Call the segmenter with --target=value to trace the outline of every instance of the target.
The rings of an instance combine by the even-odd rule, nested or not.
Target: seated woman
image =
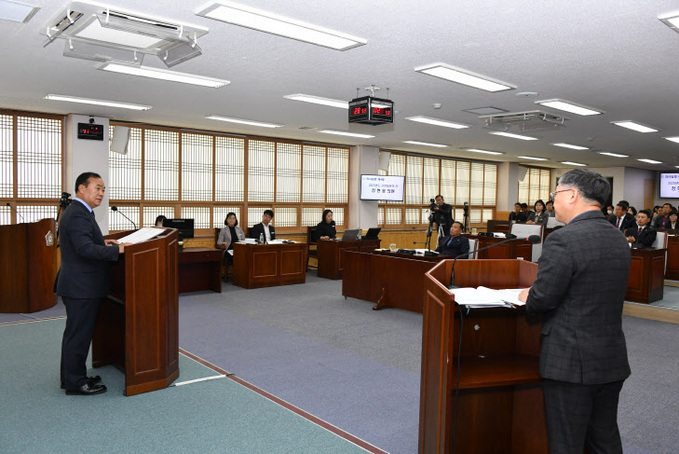
[[[317,224],[316,236],[315,241],[321,240],[334,239],[336,238],[336,225],[333,219],[333,212],[328,209],[323,211],[322,221]]]
[[[233,212],[229,212],[224,220],[225,227],[221,229],[217,242],[218,247],[225,249],[223,260],[225,264],[224,277],[225,282],[228,278],[228,269],[230,265],[233,265],[233,255],[227,251],[233,250],[233,242],[242,241],[246,239],[244,232],[238,225],[236,214]]]
[[[167,218],[164,216],[162,215],[158,215],[155,221],[155,227],[162,227],[164,222]]]
[[[669,222],[666,227],[665,231],[669,234],[674,235],[679,234],[679,212],[676,210],[672,210],[669,215]]]
[[[530,225],[540,224],[546,227],[549,218],[549,214],[546,210],[544,202],[540,199],[535,202],[534,207],[535,211],[530,213],[527,220],[526,224],[532,224]]]

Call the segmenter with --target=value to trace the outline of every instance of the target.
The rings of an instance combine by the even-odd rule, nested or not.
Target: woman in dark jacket
[[[323,214],[322,221],[317,224],[316,236],[316,240],[323,239],[336,239],[336,233],[335,222],[333,219],[333,212],[328,209],[324,209]]]

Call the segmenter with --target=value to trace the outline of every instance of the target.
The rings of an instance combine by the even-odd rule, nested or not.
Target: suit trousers
[[[550,454],[583,454],[585,446],[589,454],[622,454],[622,446],[617,421],[619,395],[624,381],[593,385],[577,384],[545,379],[543,390]]]
[[[66,390],[75,390],[86,383],[87,371],[86,362],[95,327],[101,299],[97,298],[73,298],[61,296],[66,308],[67,319],[62,341],[61,364],[61,381]]]

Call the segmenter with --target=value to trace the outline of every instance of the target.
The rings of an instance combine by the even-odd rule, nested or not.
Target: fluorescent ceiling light
[[[658,19],[677,32],[679,32],[679,14],[674,13],[669,15],[658,17]]]
[[[201,86],[212,88],[219,88],[224,86],[230,84],[230,81],[178,72],[167,70],[141,66],[134,66],[112,62],[107,62],[97,68],[101,70],[137,76],[164,80],[169,81]]]
[[[494,80],[484,76],[479,75],[442,63],[438,63],[414,68],[415,71],[464,85],[491,92],[497,92],[516,88],[516,86],[503,82]]]
[[[45,99],[56,101],[60,101],[84,104],[120,108],[142,111],[151,109],[153,106],[130,103],[113,101],[76,97],[64,95],[48,94]]]
[[[467,148],[466,151],[477,153],[487,154],[494,155],[501,155],[506,153],[501,152],[485,150],[472,148]]]
[[[345,136],[351,137],[362,138],[373,138],[376,136],[372,135],[355,133],[345,131],[327,130],[322,130],[318,132],[329,134]]]
[[[674,136],[676,137],[665,137],[664,139],[672,142],[679,143],[679,136]]]
[[[566,165],[579,166],[587,166],[587,164],[580,163],[576,162],[566,161],[562,161],[561,163]]]
[[[442,144],[432,143],[417,141],[412,141],[408,140],[410,141],[404,141],[403,143],[415,145],[427,146],[432,147],[443,148],[448,147],[448,145]]]
[[[546,161],[548,160],[547,158],[528,156],[518,156],[518,158],[530,160],[541,161]]]
[[[598,152],[598,154],[614,157],[619,158],[626,158],[630,156],[628,155],[615,153],[609,152]]]
[[[576,104],[571,102],[558,99],[553,99],[549,100],[537,101],[534,103],[555,109],[560,110],[579,115],[584,116],[599,115],[603,113],[602,111]]]
[[[581,146],[565,143],[554,143],[550,145],[559,147],[572,149],[577,150],[587,150],[590,148]]]
[[[633,121],[616,121],[611,123],[621,127],[636,131],[642,133],[651,133],[658,132],[658,130],[640,124]]]
[[[515,134],[499,131],[495,131],[497,132],[490,132],[489,134],[512,138],[516,139],[529,141],[532,140],[540,140],[538,139],[533,137]]]
[[[27,23],[37,12],[41,8],[25,4],[7,0],[0,0],[0,19],[23,23]]]
[[[659,161],[653,160],[651,159],[641,158],[636,160],[647,163],[652,164],[660,164],[663,162]]]
[[[415,116],[404,118],[407,120],[439,126],[455,129],[465,129],[470,127],[470,126],[462,124],[430,117],[422,116]]]
[[[275,15],[266,11],[253,8],[248,6],[226,1],[219,1],[207,5],[196,12],[197,15],[268,33],[339,50],[345,50],[367,44],[367,40],[282,16]]]
[[[293,100],[298,101],[316,104],[334,107],[348,109],[348,102],[346,101],[303,94],[293,94],[284,96],[285,99]]]
[[[217,120],[222,121],[253,126],[269,128],[278,128],[284,125],[263,122],[251,120],[237,118],[218,116],[220,115],[210,115],[205,117],[206,119]]]

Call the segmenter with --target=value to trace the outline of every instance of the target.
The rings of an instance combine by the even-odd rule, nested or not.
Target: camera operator
[[[452,213],[452,206],[445,203],[442,195],[437,195],[434,199],[430,199],[430,223],[434,222],[442,229],[437,229],[443,234],[439,237],[446,236],[453,224]]]

